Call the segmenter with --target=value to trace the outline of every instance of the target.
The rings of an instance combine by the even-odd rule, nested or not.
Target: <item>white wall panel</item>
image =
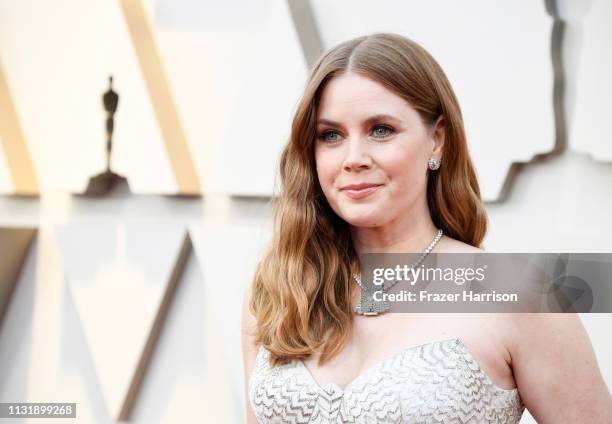
[[[522,171],[515,180],[513,191],[505,203],[487,205],[490,221],[490,227],[485,242],[485,249],[492,251],[515,252],[612,252],[612,228],[609,224],[609,218],[612,214],[612,203],[603,199],[603,194],[607,191],[612,180],[612,167],[607,164],[597,163],[586,155],[573,152],[569,152],[561,157],[552,157],[545,163],[531,164]]]
[[[148,384],[144,384],[139,401],[135,405],[130,421],[136,423],[242,423],[240,412],[236,407],[237,389],[226,376],[221,385],[211,386],[211,376],[220,369],[227,372],[227,360],[223,355],[223,351],[212,343],[222,330],[221,326],[214,327],[205,317],[207,313],[207,289],[203,282],[202,270],[198,260],[192,251],[179,285],[155,354],[152,359],[147,377]]]
[[[580,54],[577,65],[576,80],[576,100],[573,119],[570,123],[570,144],[574,149],[591,154],[593,158],[602,161],[612,161],[612,137],[609,127],[609,123],[612,116],[612,48],[610,44],[612,37],[612,3],[607,0],[591,0],[585,4],[585,11],[581,24]]]
[[[0,55],[18,114],[44,189],[56,189],[82,192],[91,176],[103,170],[105,162],[105,117],[101,97],[108,87],[108,75],[113,74],[115,78],[114,86],[120,97],[115,123],[113,166],[117,172],[126,176],[134,193],[175,193],[177,189],[150,100],[118,2],[103,0],[61,0],[50,2],[0,0]]]
[[[0,193],[5,194],[14,193],[14,186],[6,158],[4,150],[0,148]],[[2,141],[0,137],[0,146],[2,146]]]
[[[140,380],[146,371],[148,358],[154,348],[155,334],[159,330],[154,327],[164,302],[174,288],[173,274],[181,255],[186,234],[184,229],[176,226],[120,225],[106,224],[90,225],[83,224],[66,226],[57,230],[68,286],[83,329],[108,411],[117,419],[126,417],[138,392]]]
[[[264,247],[269,238],[269,231],[243,224],[230,226],[194,226],[190,230],[195,252],[202,269],[203,280],[206,290],[206,304],[205,315],[207,334],[215,336],[207,338],[207,351],[211,360],[208,364],[209,376],[206,383],[212,397],[219,391],[243,388],[243,377],[241,335],[241,320],[243,289],[251,284],[257,263],[263,253]],[[244,399],[241,393],[232,403],[219,405],[220,409],[244,411]]]
[[[306,78],[306,63],[286,0],[269,0],[255,2],[218,0],[206,2],[160,0],[156,2],[159,15],[154,22],[159,46],[185,127],[204,192],[244,195],[271,195],[280,151],[289,136],[290,121]],[[172,10],[172,14],[166,15],[165,10]]]

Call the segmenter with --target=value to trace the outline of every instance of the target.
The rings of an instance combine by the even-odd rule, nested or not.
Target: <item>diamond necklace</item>
[[[366,316],[373,316],[381,314],[390,310],[390,306],[388,301],[375,301],[373,297],[374,293],[381,290],[384,293],[395,285],[400,280],[395,280],[391,285],[385,288],[383,283],[380,288],[376,287],[364,287],[359,274],[355,274],[353,277],[356,282],[361,288],[363,292],[360,300],[360,304],[355,307],[354,311],[358,314]],[[437,244],[443,235],[442,229],[439,229],[433,240],[423,252],[419,258],[409,269],[413,269],[419,265]],[[364,293],[365,291],[365,302],[364,299]]]

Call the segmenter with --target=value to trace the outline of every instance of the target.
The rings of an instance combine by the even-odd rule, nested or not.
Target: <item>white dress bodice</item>
[[[260,345],[248,384],[249,400],[259,424],[286,423],[424,423],[452,423],[461,424],[492,423],[515,424],[520,421],[524,407],[517,388],[504,389],[494,385],[460,338],[436,341],[408,348],[378,363],[365,371],[343,389],[333,383],[320,386],[301,360],[294,360],[287,364],[274,367],[269,367],[269,351]]]

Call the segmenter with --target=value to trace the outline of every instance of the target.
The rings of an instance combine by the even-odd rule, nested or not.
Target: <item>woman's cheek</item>
[[[335,202],[333,198],[334,194],[333,188],[334,186],[334,180],[332,176],[328,174],[319,172],[319,183],[324,194],[330,204]]]
[[[336,172],[333,163],[329,163],[329,161],[322,160],[318,162],[317,168],[317,172],[321,186],[326,190],[327,190],[333,186],[335,179]]]

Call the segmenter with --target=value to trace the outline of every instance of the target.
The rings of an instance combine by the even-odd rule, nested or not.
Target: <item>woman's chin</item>
[[[379,213],[345,213],[342,217],[350,226],[368,228],[380,226],[383,220]]]

